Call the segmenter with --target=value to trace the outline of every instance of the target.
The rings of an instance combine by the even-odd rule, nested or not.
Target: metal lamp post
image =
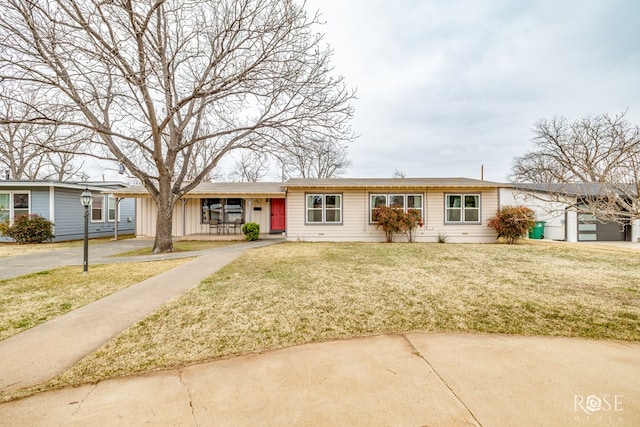
[[[92,201],[93,196],[86,187],[84,191],[81,195],[80,199],[81,203],[84,207],[85,211],[84,216],[84,254],[83,269],[83,273],[88,273],[88,229],[89,211],[89,207]]]

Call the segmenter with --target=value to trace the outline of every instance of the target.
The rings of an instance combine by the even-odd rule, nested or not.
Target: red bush
[[[525,236],[529,229],[534,226],[535,214],[531,209],[525,206],[505,206],[500,211],[497,216],[490,218],[488,226],[497,232],[497,238],[504,238],[508,244],[515,244],[517,240]]]

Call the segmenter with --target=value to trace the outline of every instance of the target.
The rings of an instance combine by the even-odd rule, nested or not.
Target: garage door
[[[613,222],[599,222],[594,215],[584,213],[578,215],[578,241],[625,241],[626,239],[625,227]]]

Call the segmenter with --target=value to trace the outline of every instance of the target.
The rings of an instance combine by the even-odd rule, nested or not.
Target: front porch
[[[246,183],[216,183],[204,182],[188,193],[175,205],[173,213],[172,234],[175,238],[211,240],[241,240],[245,238],[240,229],[244,223],[253,222],[258,224],[262,233],[269,238],[276,236],[281,237],[286,228],[286,193],[282,187],[282,183],[250,182]],[[136,236],[155,237],[157,215],[157,206],[143,186],[132,186],[118,193],[114,192],[114,196],[136,198]],[[214,221],[218,222],[212,227]]]

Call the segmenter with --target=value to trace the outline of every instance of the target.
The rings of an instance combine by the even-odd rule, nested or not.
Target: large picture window
[[[27,215],[30,213],[30,193],[26,192],[10,192],[6,193],[0,193],[0,222],[13,222],[18,216]]]
[[[202,200],[202,219],[203,223],[207,223],[211,220],[218,220],[225,223],[233,222],[237,219],[244,220],[243,215],[244,211],[243,206],[243,199],[239,198],[207,198]]]
[[[445,223],[480,223],[480,194],[447,194],[445,197]]]
[[[342,194],[306,194],[306,223],[313,224],[334,224],[342,222]]]
[[[384,206],[388,206],[397,209],[402,209],[405,213],[409,210],[416,210],[419,212],[420,218],[424,219],[423,210],[423,196],[420,194],[370,194],[370,222],[375,223],[376,222],[375,218],[377,213],[377,209]]]

